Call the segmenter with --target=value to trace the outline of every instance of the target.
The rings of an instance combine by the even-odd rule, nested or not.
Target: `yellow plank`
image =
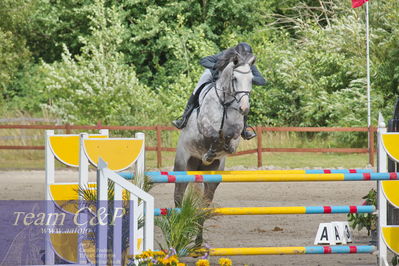
[[[100,157],[108,164],[108,168],[114,171],[121,171],[127,168],[135,162],[140,154],[141,151],[144,144],[143,140],[135,139],[87,139],[83,141],[86,154],[90,161],[93,165],[97,165],[98,161]]]
[[[383,237],[386,244],[390,250],[399,255],[399,226],[388,226],[382,228]]]
[[[54,184],[50,185],[50,191],[52,200],[54,201],[59,208],[65,211],[73,214],[77,212],[78,188],[79,188],[78,184]],[[89,188],[96,188],[96,184],[88,184]],[[96,193],[95,190],[94,193]]]
[[[89,240],[83,240],[82,242],[82,246],[85,253],[86,257],[89,261],[91,264],[95,265],[96,261],[96,254],[95,245],[93,241]]]
[[[54,252],[63,259],[71,263],[77,263],[77,256],[78,248],[77,250],[78,244],[77,246],[78,240],[78,234],[74,233],[64,233],[60,234],[50,234],[50,240],[52,244]]]
[[[74,167],[79,167],[79,147],[80,135],[57,135],[55,136],[50,136],[49,139],[51,149],[55,157],[61,162],[69,166]],[[89,135],[89,138],[107,138],[107,136],[103,135]]]
[[[79,135],[64,135],[60,136],[50,136],[49,138],[51,148],[55,157],[61,162],[69,166],[78,167],[79,163]]]
[[[382,139],[383,145],[385,150],[392,159],[398,162],[399,162],[399,134],[397,133],[386,133],[382,134]]]
[[[392,180],[390,181],[382,181],[382,185],[384,193],[386,198],[391,204],[397,208],[399,208],[399,180]]]

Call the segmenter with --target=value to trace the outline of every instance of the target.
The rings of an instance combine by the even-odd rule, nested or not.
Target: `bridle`
[[[231,86],[233,89],[233,95],[231,95],[236,102],[239,103],[240,103],[241,99],[245,96],[250,96],[250,91],[240,91],[236,90],[235,84],[234,81],[234,75],[231,81]],[[236,68],[232,71],[234,72],[237,72],[241,74],[248,74],[252,71],[251,70],[250,68],[248,71],[242,71]],[[238,100],[235,96],[239,94],[243,94]],[[241,65],[237,66],[238,67]]]
[[[230,106],[235,102],[240,103],[243,97],[246,96],[250,97],[250,91],[242,91],[236,90],[236,88],[234,80],[234,75],[232,75],[232,78],[230,82],[230,86],[232,89],[232,93],[228,93],[222,89],[222,90],[217,88],[216,83],[214,83],[214,86],[209,86],[214,89],[220,104],[222,105],[223,109],[222,121],[219,130],[219,137],[223,138],[222,137],[222,129],[224,125],[225,119],[227,119],[227,109],[233,109],[237,111],[240,111],[236,108]],[[247,74],[251,73],[251,68],[247,71],[242,71],[238,69],[237,68],[243,64],[236,66],[233,71],[234,72],[232,73],[237,72],[241,74]],[[226,96],[229,96],[233,98],[232,100],[228,101],[226,101]],[[222,95],[219,95],[218,91],[222,91]],[[241,94],[242,96],[238,98],[239,97],[236,96]]]

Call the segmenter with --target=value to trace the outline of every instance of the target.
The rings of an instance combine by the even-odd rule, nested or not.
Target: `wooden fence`
[[[371,126],[368,143],[368,147],[364,148],[268,148],[262,146],[262,133],[267,132],[367,132],[370,130],[366,127],[267,127],[257,126],[255,129],[257,133],[257,147],[258,148],[240,151],[230,156],[237,156],[257,153],[258,168],[262,166],[262,157],[264,152],[310,152],[333,153],[369,153],[369,163],[374,166],[374,155],[375,151],[374,146],[374,136],[377,129]],[[72,125],[68,124],[62,125],[18,125],[16,124],[0,125],[0,129],[31,129],[54,130],[63,130],[66,134],[70,134],[72,130],[96,130],[105,129],[122,131],[126,130],[133,131],[155,131],[156,139],[156,146],[146,146],[146,151],[156,151],[158,169],[162,167],[162,152],[174,152],[177,150],[173,147],[162,147],[162,131],[176,131],[176,128],[169,126],[163,126],[159,125],[155,126],[111,126],[103,125],[99,121],[96,126],[84,125]],[[0,145],[0,149],[17,150],[44,150],[44,146],[29,146],[23,145],[19,146],[11,145]]]

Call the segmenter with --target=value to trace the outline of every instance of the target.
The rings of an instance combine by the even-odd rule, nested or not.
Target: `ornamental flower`
[[[140,254],[135,256],[136,259],[143,259],[152,257],[152,255],[150,251],[146,251]]]
[[[141,254],[142,258],[148,258],[152,257],[152,252],[150,251],[146,251]]]
[[[231,266],[232,264],[232,260],[228,258],[220,258],[218,262],[220,264],[218,265],[225,266]]]
[[[178,263],[178,259],[176,255],[174,255],[170,257],[169,258],[170,263]]]
[[[201,259],[197,261],[195,265],[198,266],[210,266],[210,264],[208,260],[204,259]]]
[[[157,258],[157,261],[156,262],[161,264],[162,265],[176,265],[178,262],[178,260],[176,256],[174,256],[167,258],[168,257],[160,258],[162,257]]]
[[[154,251],[153,254],[155,256],[164,256],[167,254],[163,251],[161,250],[159,251]]]

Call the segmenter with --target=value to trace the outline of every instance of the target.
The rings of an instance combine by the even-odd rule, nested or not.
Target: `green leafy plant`
[[[394,255],[391,261],[392,265],[395,266],[399,264],[399,256],[398,255]]]
[[[366,228],[368,232],[368,235],[370,235],[370,232],[376,230],[377,226],[377,215],[372,213],[352,213],[347,215],[350,226],[354,229],[363,230],[361,229]],[[377,192],[375,189],[371,189],[367,195],[361,199],[365,199],[363,205],[372,205],[376,206],[377,196]]]
[[[163,234],[165,243],[158,242],[161,249],[165,250],[174,249],[179,257],[186,256],[192,253],[197,249],[200,248],[201,243],[196,243],[196,238],[198,234],[202,233],[203,229],[203,222],[213,216],[211,209],[206,209],[207,204],[202,195],[198,190],[190,186],[184,196],[182,203],[181,208],[177,210],[171,210],[167,215],[159,217],[155,219],[155,225],[159,227]]]

